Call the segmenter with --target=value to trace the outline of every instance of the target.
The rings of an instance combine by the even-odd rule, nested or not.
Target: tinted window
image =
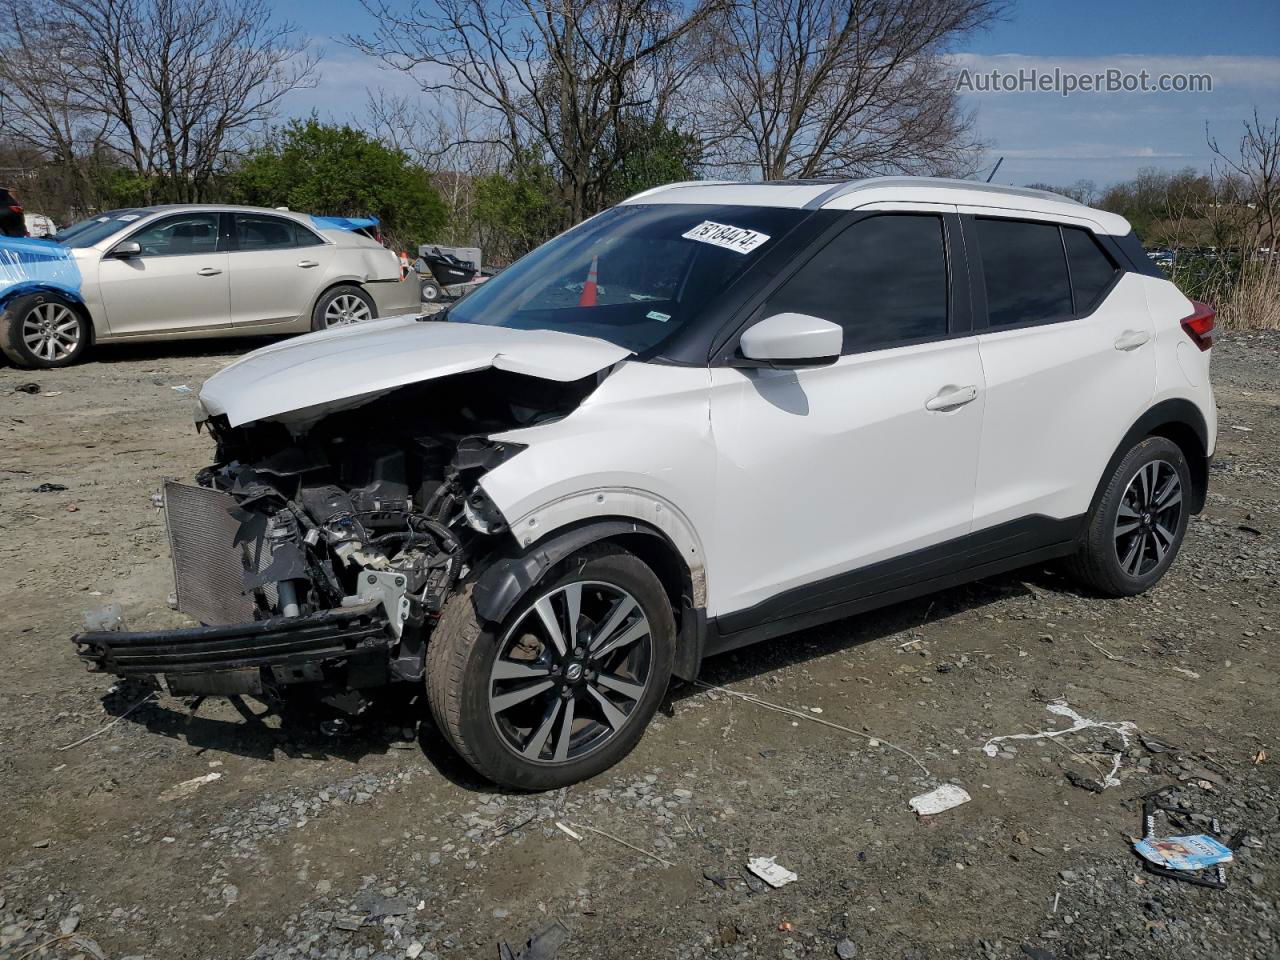
[[[219,215],[215,213],[192,213],[169,217],[145,228],[128,238],[140,244],[143,256],[167,256],[211,253],[217,251]]]
[[[235,219],[238,250],[257,250],[282,249],[315,244],[320,242],[314,234],[289,219],[260,215],[235,214]]]
[[[834,239],[768,299],[763,316],[786,312],[804,313],[840,324],[844,330],[843,352],[847,354],[924,338],[943,337],[947,332],[947,276],[941,218],[922,215],[881,215],[857,222]]]
[[[1065,258],[1058,226],[1054,224],[985,219],[978,219],[976,223],[985,280],[989,322],[992,327],[1064,319],[1072,315],[1072,302]]]
[[[1108,256],[1089,232],[1079,228],[1063,227],[1063,235],[1070,267],[1071,281],[1075,295],[1076,313],[1083,314],[1092,309],[1109,286],[1118,271]]]
[[[792,228],[811,215],[809,211],[741,205],[623,204],[597,215],[544,244],[467,295],[448,310],[448,321],[537,330],[552,330],[602,338],[640,354],[658,348],[680,328],[697,323],[737,279],[748,273]]]

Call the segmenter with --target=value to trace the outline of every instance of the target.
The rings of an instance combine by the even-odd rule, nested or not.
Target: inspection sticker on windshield
[[[705,221],[681,235],[683,238],[714,245],[742,254],[747,254],[771,238],[768,235],[744,228],[721,224],[711,221]]]

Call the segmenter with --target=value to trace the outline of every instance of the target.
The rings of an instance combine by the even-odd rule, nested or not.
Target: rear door
[[[1125,273],[1096,240],[1086,221],[1058,223],[1030,214],[991,215],[991,210],[975,209],[964,220],[966,244],[975,267],[975,321],[983,330],[977,338],[988,388],[975,503],[975,531],[1011,520],[1038,519],[1068,520],[1086,512],[1103,469],[1125,433],[1150,404],[1155,385],[1153,330],[1141,278]]]
[[[985,385],[976,343],[970,333],[967,289],[947,250],[960,242],[958,220],[942,206],[928,211],[878,213],[856,219],[802,265],[752,313],[752,322],[783,312],[807,313],[842,325],[845,352],[835,364],[816,368],[780,369],[717,366],[712,369],[711,419],[718,455],[716,494],[719,515],[713,555],[707,567],[720,628],[725,634],[825,608],[887,586],[861,573],[875,564],[964,536],[970,529]]]
[[[334,255],[334,248],[313,231],[291,219],[265,214],[233,213],[233,243],[230,255],[230,291],[232,323],[236,326],[245,326],[310,322],[310,314]]]
[[[107,253],[99,265],[99,290],[112,336],[119,335],[196,331],[230,326],[228,263],[219,212],[197,211],[170,215],[145,225],[122,240],[138,242],[141,255],[121,259]]]

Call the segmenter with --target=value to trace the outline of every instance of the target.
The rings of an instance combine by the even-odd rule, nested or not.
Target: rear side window
[[[1070,269],[1070,276],[1075,298],[1075,311],[1078,315],[1087,313],[1094,308],[1111,285],[1116,276],[1120,272],[1089,231],[1081,228],[1063,227],[1062,232]]]
[[[803,313],[840,324],[844,330],[843,353],[848,354],[932,338],[941,338],[947,334],[948,285],[942,220],[936,215],[878,215],[855,223],[831,241],[768,299],[763,316],[786,312]]]
[[[1057,224],[978,218],[976,227],[983,265],[989,324],[992,328],[1065,319],[1073,314],[1071,291],[1062,241]]]
[[[238,250],[243,251],[281,249],[318,244],[322,242],[315,234],[291,220],[272,216],[248,214],[236,214],[235,219]]]

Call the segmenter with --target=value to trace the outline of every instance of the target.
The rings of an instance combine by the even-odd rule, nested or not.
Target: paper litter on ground
[[[911,807],[918,815],[925,816],[937,814],[970,801],[972,797],[963,788],[953,784],[945,784],[932,791],[917,796],[910,799],[909,803]]]
[[[1150,837],[1135,841],[1134,848],[1145,859],[1156,865],[1170,869],[1191,871],[1204,869],[1232,861],[1233,855],[1230,849],[1209,835],[1179,836],[1162,838]]]
[[[751,858],[746,865],[751,872],[774,888],[779,888],[798,879],[798,875],[791,871],[777,864],[774,857],[766,858]]]

